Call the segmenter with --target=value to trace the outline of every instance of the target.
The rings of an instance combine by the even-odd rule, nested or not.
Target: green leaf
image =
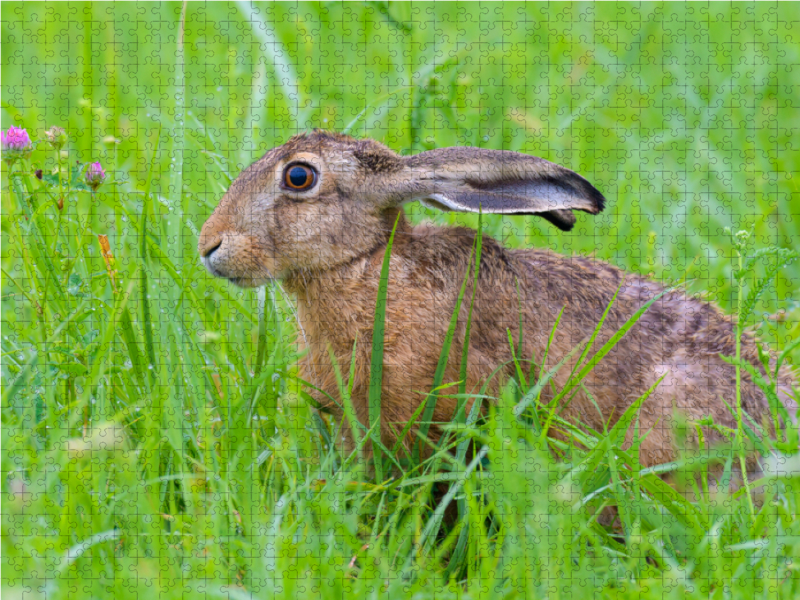
[[[69,375],[77,377],[85,375],[88,371],[87,367],[80,363],[74,362],[70,362],[68,363],[62,363],[58,365],[59,370]]]
[[[41,181],[49,187],[59,189],[59,176],[55,174],[43,174]]]
[[[90,187],[84,183],[85,179],[85,172],[87,164],[85,163],[78,163],[71,169],[69,186],[71,190],[87,191],[91,192],[92,191]]]
[[[71,295],[77,297],[85,297],[87,294],[81,292],[81,288],[83,284],[82,278],[76,273],[73,273],[69,276],[68,281],[67,292]]]

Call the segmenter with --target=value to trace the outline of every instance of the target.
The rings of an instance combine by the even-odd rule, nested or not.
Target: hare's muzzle
[[[226,273],[222,270],[215,268],[215,262],[217,267],[222,267],[225,261],[220,259],[224,257],[225,252],[217,253],[221,248],[223,244],[223,235],[210,236],[201,234],[198,245],[198,249],[203,263],[207,270],[212,274],[219,277],[226,277]],[[217,255],[215,260],[215,253]]]
[[[222,218],[215,212],[203,225],[198,242],[198,251],[205,267],[214,276],[231,279],[237,276],[235,267],[236,261],[234,255],[237,245],[231,238],[231,224],[228,218]]]
[[[232,228],[229,222],[213,216],[203,225],[198,242],[198,251],[205,268],[214,276],[224,278],[241,287],[254,287],[262,285],[271,279],[274,262],[271,258],[274,252],[267,252],[269,244],[246,233]]]

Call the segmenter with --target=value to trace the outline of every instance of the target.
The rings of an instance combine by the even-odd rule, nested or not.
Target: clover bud
[[[33,150],[33,146],[26,130],[22,128],[11,126],[7,132],[0,132],[0,141],[2,148],[3,160],[5,160],[9,166],[17,160],[21,158],[28,158]]]
[[[50,145],[56,150],[60,150],[65,145],[68,140],[65,130],[60,127],[54,126],[45,132],[45,136]]]
[[[94,191],[96,191],[106,178],[106,174],[101,165],[100,162],[94,162],[89,165],[85,175],[85,183]]]

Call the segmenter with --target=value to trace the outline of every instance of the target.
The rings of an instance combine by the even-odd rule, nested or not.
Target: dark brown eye
[[[287,187],[293,190],[301,191],[306,190],[312,187],[316,180],[316,172],[309,166],[301,164],[293,164],[286,167],[284,174],[284,182]]]

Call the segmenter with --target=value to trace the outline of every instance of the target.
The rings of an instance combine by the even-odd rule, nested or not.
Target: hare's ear
[[[581,176],[567,169],[539,158],[513,152],[463,147],[453,147],[425,152],[403,159],[405,168],[395,175],[397,186],[393,198],[402,202],[418,199],[427,205],[444,210],[506,214],[535,214],[543,217],[566,232],[572,228],[576,220],[572,210],[579,210],[595,214],[604,209],[605,201],[603,195]]]

